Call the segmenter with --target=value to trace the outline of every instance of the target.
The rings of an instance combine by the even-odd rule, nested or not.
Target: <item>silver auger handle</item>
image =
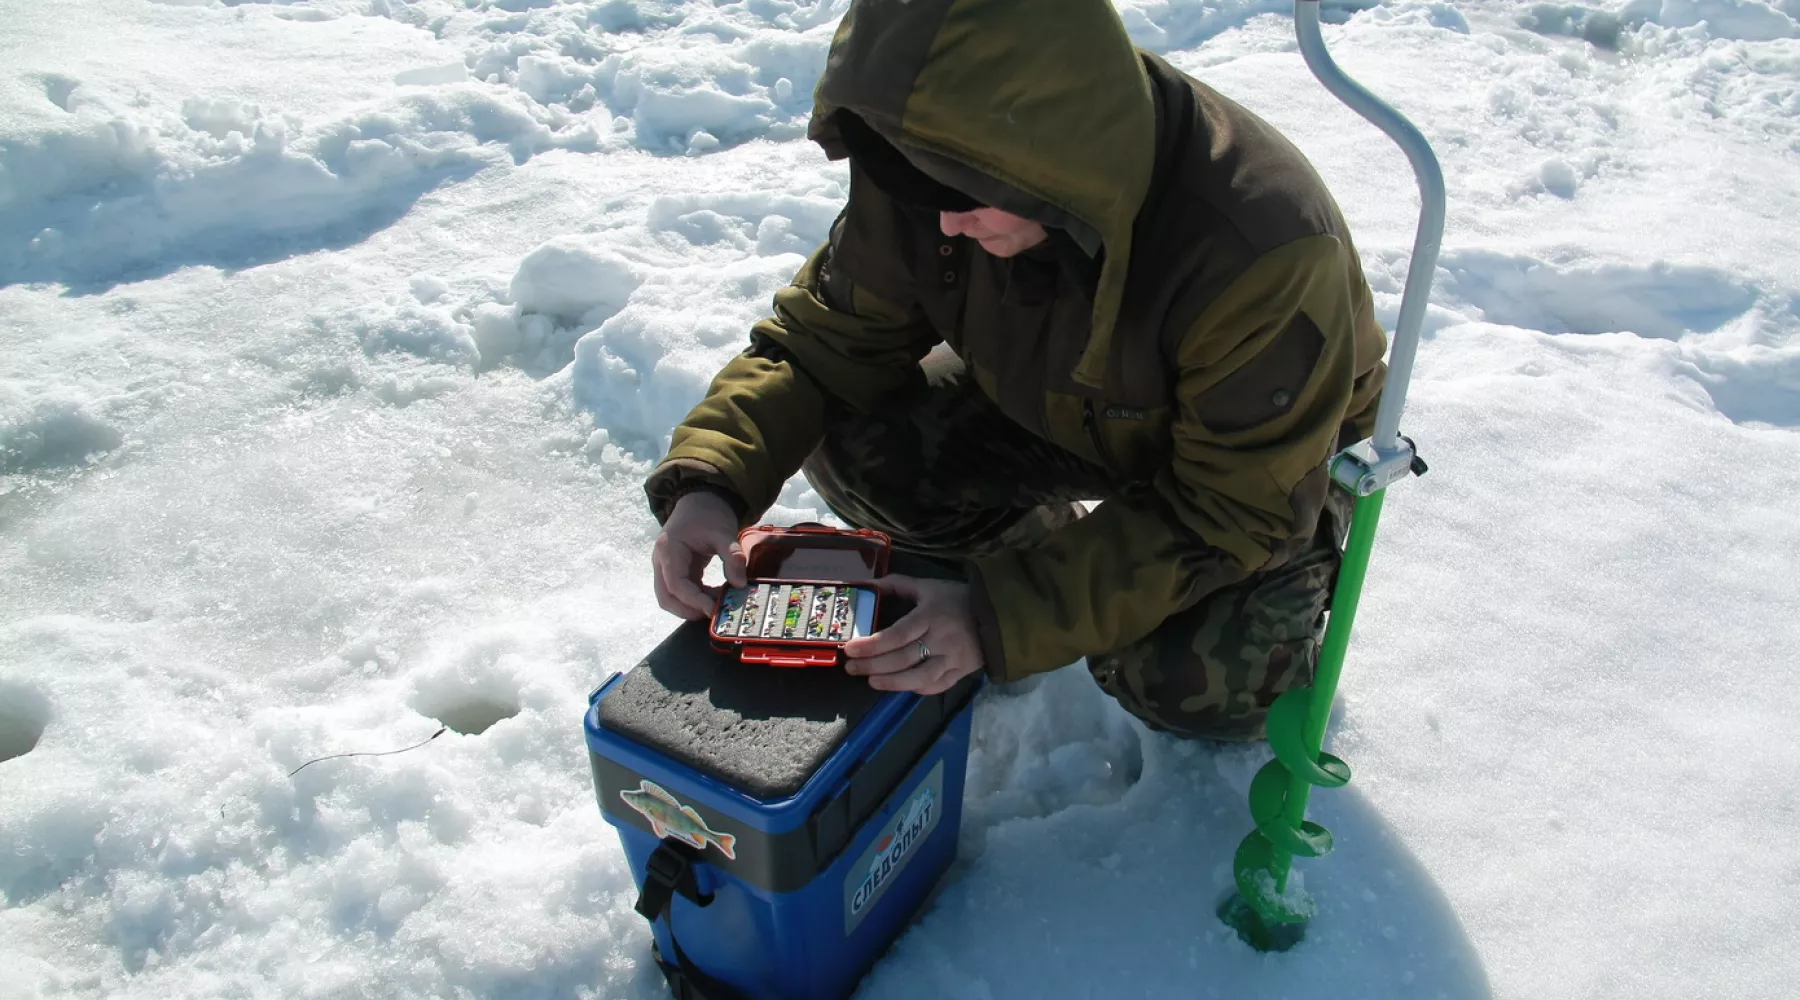
[[[1326,89],[1396,142],[1410,160],[1421,196],[1420,216],[1389,360],[1389,369],[1372,438],[1348,450],[1333,461],[1332,476],[1359,497],[1382,489],[1415,471],[1416,454],[1410,441],[1400,436],[1399,427],[1416,355],[1422,323],[1440,251],[1445,214],[1445,186],[1439,162],[1423,135],[1405,117],[1345,74],[1328,53],[1319,27],[1320,0],[1295,0],[1294,14],[1298,44],[1307,65]]]

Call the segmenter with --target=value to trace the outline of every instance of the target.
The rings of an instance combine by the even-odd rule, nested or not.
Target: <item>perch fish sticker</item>
[[[703,851],[709,842],[714,845],[730,860],[735,860],[735,836],[712,831],[692,807],[679,803],[672,794],[645,778],[636,790],[620,790],[620,797],[628,806],[643,816],[651,825],[653,834],[659,838],[671,836]]]
[[[844,885],[846,934],[853,932],[874,905],[891,886],[935,828],[942,810],[944,765],[941,759],[908,798],[850,871]]]

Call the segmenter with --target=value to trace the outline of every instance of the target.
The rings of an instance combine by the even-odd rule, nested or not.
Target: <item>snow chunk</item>
[[[449,285],[441,279],[431,275],[417,275],[410,280],[409,286],[414,297],[423,305],[428,305],[441,299],[449,293]]]
[[[1277,0],[1116,0],[1124,24],[1134,43],[1154,51],[1163,52],[1194,47],[1229,30],[1240,27],[1258,15],[1272,13],[1285,14],[1291,11],[1291,5]]]
[[[426,192],[504,161],[523,162],[546,148],[595,149],[600,141],[593,122],[562,117],[560,132],[533,116],[529,100],[519,93],[498,96],[471,83],[406,93],[395,101],[345,118],[317,123],[228,99],[196,97],[183,102],[179,119],[167,119],[84,87],[67,123],[10,143],[0,163],[0,285],[22,281],[104,283],[199,262],[239,267],[355,240],[396,221]]]
[[[1377,6],[1365,15],[1371,23],[1382,23],[1395,25],[1421,23],[1462,34],[1469,34],[1469,25],[1462,14],[1453,4],[1435,0],[1425,2],[1411,1]]]
[[[510,285],[510,296],[522,311],[573,320],[596,313],[612,314],[620,309],[642,280],[633,264],[612,251],[579,236],[563,236],[546,242],[524,258]]]
[[[435,66],[421,67],[403,71],[395,75],[394,82],[402,86],[429,86],[461,83],[469,80],[469,74],[465,65],[459,61]]]
[[[651,229],[676,233],[694,245],[725,244],[767,256],[790,253],[809,253],[824,241],[841,207],[841,201],[825,197],[775,195],[764,191],[697,195],[660,196],[650,204],[646,221]]]
[[[1757,0],[1633,0],[1624,8],[1627,18],[1634,16],[1646,17],[1654,23],[1671,28],[1701,28],[1713,38],[1748,41],[1800,37],[1800,25],[1793,17]]]
[[[1574,198],[1579,182],[1579,178],[1574,167],[1561,158],[1549,158],[1541,164],[1538,173],[1538,180],[1544,190],[1561,198]]]
[[[695,403],[714,374],[745,343],[750,325],[767,314],[774,291],[789,281],[801,262],[795,254],[741,260],[721,267],[706,265],[671,269],[649,275],[622,310],[576,343],[571,388],[575,403],[594,414],[596,425],[610,430],[612,442],[625,451],[654,447]]]
[[[59,74],[46,74],[43,78],[44,89],[46,98],[63,111],[72,111],[76,92],[80,86],[79,81]]]
[[[93,414],[85,402],[73,397],[25,399],[10,404],[0,398],[0,474],[28,472],[54,467],[82,465],[95,456],[118,447],[124,441],[120,432]]]
[[[713,143],[734,144],[763,133],[778,117],[775,102],[747,84],[742,63],[723,55],[700,63],[683,55],[639,52],[626,59],[613,81],[611,106],[633,116],[639,145],[646,148],[676,152],[688,150],[697,133],[704,131]]]
[[[395,350],[446,362],[472,365],[481,358],[471,328],[453,318],[447,310],[408,303],[391,310],[382,310],[357,321],[354,327],[357,338],[365,350],[371,354],[387,350]]]
[[[471,315],[472,330],[484,364],[517,352],[530,346],[516,306],[508,306],[497,303],[483,303],[473,309]]]
[[[36,688],[16,683],[0,684],[0,763],[23,756],[36,748],[46,729],[51,715],[48,699]]]
[[[1307,919],[1316,915],[1317,909],[1316,901],[1304,889],[1304,872],[1297,867],[1291,869],[1284,888],[1278,888],[1274,875],[1266,871],[1257,871],[1251,877],[1258,895],[1265,901],[1263,905],[1272,909],[1298,914]],[[1392,926],[1386,926],[1381,930],[1385,939],[1393,940],[1396,932]]]
[[[516,78],[517,86],[534,100],[542,104],[566,102],[585,87],[591,87],[592,74],[571,60],[564,58],[534,55],[520,57],[517,64]]]

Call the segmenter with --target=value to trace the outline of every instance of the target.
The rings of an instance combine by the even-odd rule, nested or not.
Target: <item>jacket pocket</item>
[[[1258,426],[1289,412],[1303,392],[1322,353],[1324,340],[1321,330],[1301,311],[1288,324],[1263,350],[1194,400],[1194,413],[1204,425],[1217,432],[1232,432]]]
[[[1110,473],[1116,473],[1121,470],[1119,464],[1099,428],[1094,401],[1090,398],[1083,398],[1083,426],[1102,466]]]

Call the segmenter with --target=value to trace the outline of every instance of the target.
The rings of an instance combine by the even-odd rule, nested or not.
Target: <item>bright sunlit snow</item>
[[[653,602],[642,477],[674,426],[829,226],[845,196],[845,172],[802,138],[811,92],[845,0],[316,0],[292,3],[0,0],[0,998],[664,997],[624,859],[594,802],[579,722],[589,690],[631,665],[674,625]],[[865,981],[861,997],[1774,998],[1800,983],[1796,674],[1800,587],[1800,0],[1605,0],[1583,3],[1328,3],[1326,38],[1343,66],[1414,119],[1436,147],[1449,182],[1449,225],[1406,421],[1433,472],[1391,490],[1330,740],[1357,778],[1312,800],[1339,850],[1300,868],[1321,909],[1305,944],[1283,956],[1253,954],[1211,915],[1249,821],[1244,792],[1267,750],[1206,748],[1148,733],[1098,692],[1079,666],[981,697],[960,858],[941,896]],[[1313,157],[1348,214],[1386,323],[1397,311],[1418,201],[1403,156],[1311,80],[1279,0],[1118,0],[1133,37],[1272,120]],[[769,517],[789,523],[825,513],[799,478]],[[452,730],[407,754],[302,763],[329,754],[402,748]]]

